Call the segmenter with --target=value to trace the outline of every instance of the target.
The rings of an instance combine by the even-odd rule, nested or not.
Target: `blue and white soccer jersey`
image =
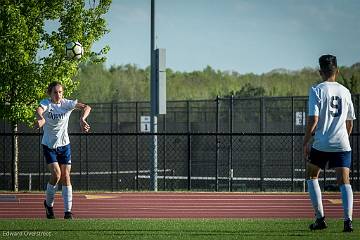
[[[40,102],[40,106],[42,107],[44,111],[43,116],[45,120],[45,124],[43,127],[44,134],[43,135],[42,142],[44,153],[47,163],[59,162],[61,164],[71,164],[70,143],[68,132],[68,126],[69,118],[77,103],[77,100],[73,100],[63,99],[57,104],[51,102],[51,99],[45,99]]]
[[[322,152],[329,153],[333,152],[335,156],[336,154],[350,152],[351,150],[349,139],[346,126],[346,120],[354,120],[355,116],[354,109],[349,90],[337,82],[331,82],[325,81],[315,86],[310,88],[309,97],[309,116],[318,116],[319,120],[315,132],[314,141],[312,147],[315,151],[311,151],[310,156],[311,162],[322,168],[324,164],[316,164],[318,158],[324,158],[324,155],[317,153]],[[338,163],[329,162],[329,167],[343,167],[344,163],[349,168],[351,161],[351,154],[339,154],[346,157],[334,157]]]

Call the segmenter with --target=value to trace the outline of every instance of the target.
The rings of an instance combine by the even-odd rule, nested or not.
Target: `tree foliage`
[[[321,81],[321,79],[317,69],[307,68],[298,71],[276,70],[263,74],[242,74],[232,71],[219,71],[208,66],[201,71],[185,72],[174,71],[168,68],[166,73],[167,79],[167,100],[208,99],[214,99],[217,95],[222,96],[228,96],[232,95],[239,96],[306,96],[311,85]],[[87,102],[133,101],[149,101],[150,70],[149,67],[144,69],[139,68],[135,65],[130,64],[118,66],[113,66],[108,69],[103,65],[98,65],[88,64],[82,66],[82,70],[78,77],[80,84],[79,91],[75,91],[73,96]],[[360,68],[356,64],[351,67],[341,67],[340,70],[345,78],[350,80],[343,80],[341,76],[338,77],[338,81],[348,87],[353,94],[360,94]]]
[[[39,100],[45,97],[45,88],[52,81],[60,81],[66,89],[66,93],[71,94],[77,86],[77,82],[73,81],[74,77],[77,73],[79,64],[87,62],[100,62],[104,60],[101,54],[108,52],[108,47],[104,47],[100,53],[95,53],[91,51],[92,44],[107,32],[105,21],[102,17],[108,10],[112,0],[87,1],[79,0],[20,0],[1,0],[0,11],[0,98],[1,105],[0,110],[0,118],[5,119],[13,123],[24,122],[29,123],[33,122],[34,110]],[[68,41],[80,41],[84,47],[85,53],[80,61],[67,60],[65,56],[64,47]],[[59,25],[58,29],[48,32],[45,27],[50,21]]]
[[[342,68],[340,70],[340,77],[339,82],[349,89],[352,94],[360,94],[360,63],[356,63],[358,64],[354,64],[350,69],[350,71],[346,71],[346,69]]]
[[[251,83],[247,83],[238,91],[237,91],[231,95],[238,96],[264,96],[265,94],[265,90],[264,88],[260,86],[261,87],[256,87],[250,84]]]

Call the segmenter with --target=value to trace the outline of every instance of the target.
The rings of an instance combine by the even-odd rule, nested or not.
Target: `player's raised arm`
[[[46,122],[43,116],[44,110],[43,108],[39,106],[36,110],[35,116],[36,115],[35,129],[38,129],[42,127],[45,123]]]
[[[80,109],[82,112],[80,118],[80,123],[81,131],[86,133],[89,132],[90,128],[90,125],[86,122],[86,118],[89,116],[91,109],[91,107],[83,103],[79,102],[75,105],[76,110],[77,109]]]

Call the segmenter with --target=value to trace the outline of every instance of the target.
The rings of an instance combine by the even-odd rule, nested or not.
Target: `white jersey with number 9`
[[[315,132],[313,147],[319,151],[330,152],[351,151],[349,140],[349,138],[346,127],[346,120],[354,120],[355,116],[353,104],[351,99],[351,95],[348,89],[342,85],[336,82],[331,82],[325,81],[310,88],[309,95],[309,102],[308,104],[309,116],[318,116],[319,120]]]

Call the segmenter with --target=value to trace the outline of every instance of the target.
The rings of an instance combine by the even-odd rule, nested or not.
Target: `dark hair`
[[[327,54],[328,55],[322,55],[319,59],[319,63],[321,72],[327,77],[329,77],[333,75],[336,72],[337,68],[337,61],[336,56],[331,55]]]
[[[48,86],[47,90],[47,94],[50,95],[54,87],[59,86],[63,87],[62,86],[62,84],[60,82],[54,81],[55,82],[51,82]]]

